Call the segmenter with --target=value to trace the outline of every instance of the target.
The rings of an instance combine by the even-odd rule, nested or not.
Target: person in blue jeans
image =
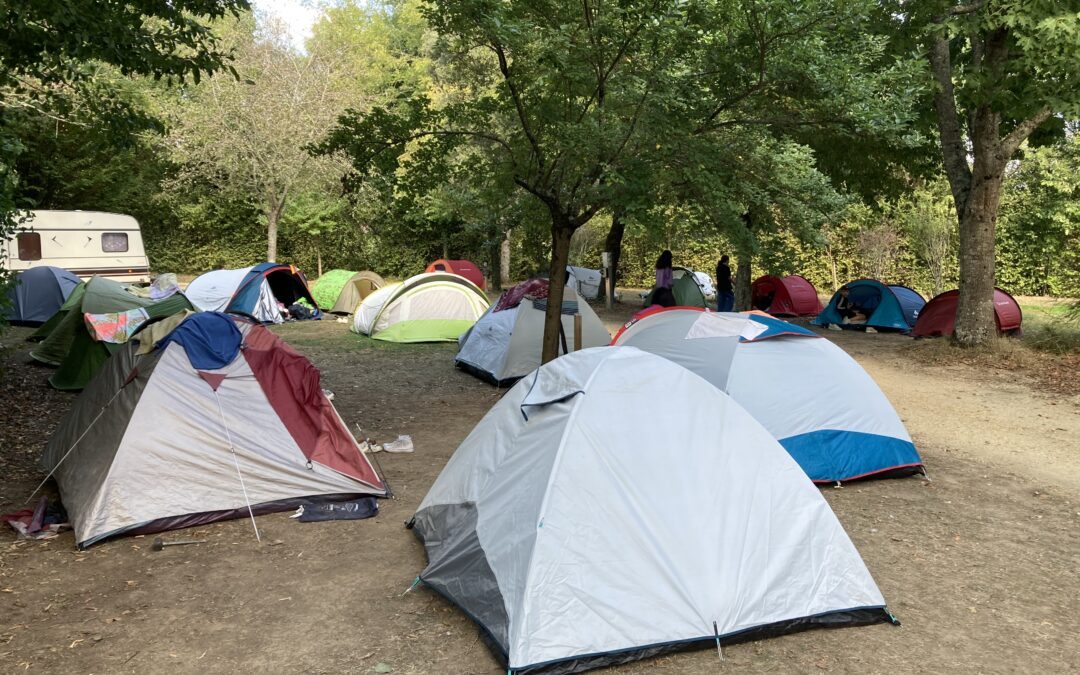
[[[721,258],[716,268],[717,307],[717,311],[722,312],[728,312],[733,311],[734,303],[734,297],[730,266],[729,265],[729,256],[725,254]]]

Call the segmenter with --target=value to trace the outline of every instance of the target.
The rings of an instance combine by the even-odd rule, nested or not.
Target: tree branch
[[[1022,143],[1041,125],[1049,119],[1053,114],[1051,107],[1045,107],[1031,117],[1023,121],[1014,128],[1009,134],[1002,139],[1001,146],[1004,161],[1008,161],[1019,148]]]
[[[531,128],[525,109],[524,104],[509,72],[509,67],[502,44],[492,40],[491,47],[497,56],[500,71],[509,90],[517,112],[522,129],[531,146],[536,158],[539,167],[543,169],[545,162],[543,152],[538,141]]]
[[[955,203],[957,214],[963,214],[971,185],[971,171],[967,161],[967,148],[963,140],[952,78],[952,68],[950,50],[950,43],[947,37],[934,37],[928,54],[932,75],[937,85],[933,96],[937,119],[944,166],[949,180]]]

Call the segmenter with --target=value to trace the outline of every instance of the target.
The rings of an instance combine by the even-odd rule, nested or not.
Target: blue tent
[[[919,295],[904,287],[890,287],[879,281],[868,279],[859,279],[846,284],[834,294],[826,308],[812,320],[813,324],[824,326],[831,324],[846,326],[852,325],[905,331],[909,331],[915,320],[912,311],[905,311],[905,302],[912,306],[912,299],[909,294]],[[844,318],[837,309],[840,294],[844,289],[848,290],[849,303],[867,316],[865,323],[852,324],[844,322]],[[899,288],[906,299],[902,300],[894,288]]]
[[[917,291],[902,285],[890,285],[889,287],[900,302],[904,317],[908,324],[909,328],[914,327],[920,311],[927,302]]]
[[[214,270],[199,276],[188,285],[185,294],[196,308],[204,312],[224,312],[242,315],[266,323],[280,323],[283,319],[279,307],[289,307],[301,301],[307,302],[312,314],[309,318],[320,318],[321,313],[308,287],[305,276],[293,266],[275,263],[262,263],[252,267],[228,270]]]
[[[80,281],[78,277],[64,269],[48,266],[41,266],[22,271],[16,276],[13,286],[8,292],[8,299],[10,306],[3,310],[5,318],[13,324],[32,325],[41,325],[57,312]]]
[[[306,278],[301,271],[290,265],[268,262],[253,266],[238,286],[225,311],[254,317],[259,303],[264,281],[268,284],[273,297],[286,306],[290,306],[300,300],[306,300],[315,311],[320,314],[318,306],[309,289]]]

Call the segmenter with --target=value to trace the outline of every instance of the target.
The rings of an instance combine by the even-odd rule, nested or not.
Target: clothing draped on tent
[[[78,390],[83,389],[112,353],[119,349],[120,344],[94,340],[87,326],[85,314],[116,314],[142,308],[146,315],[146,321],[133,328],[128,324],[124,332],[131,335],[149,322],[193,308],[185,295],[178,293],[156,302],[130,293],[125,285],[110,279],[95,277],[75,291],[59,312],[41,328],[50,327],[42,342],[30,352],[31,357],[40,362],[58,368],[49,380],[50,385],[60,390]]]

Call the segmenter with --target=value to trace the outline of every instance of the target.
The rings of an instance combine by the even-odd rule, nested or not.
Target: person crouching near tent
[[[836,306],[836,309],[841,316],[843,324],[864,324],[867,320],[867,315],[861,305],[849,298],[850,292],[848,288],[841,288]]]

